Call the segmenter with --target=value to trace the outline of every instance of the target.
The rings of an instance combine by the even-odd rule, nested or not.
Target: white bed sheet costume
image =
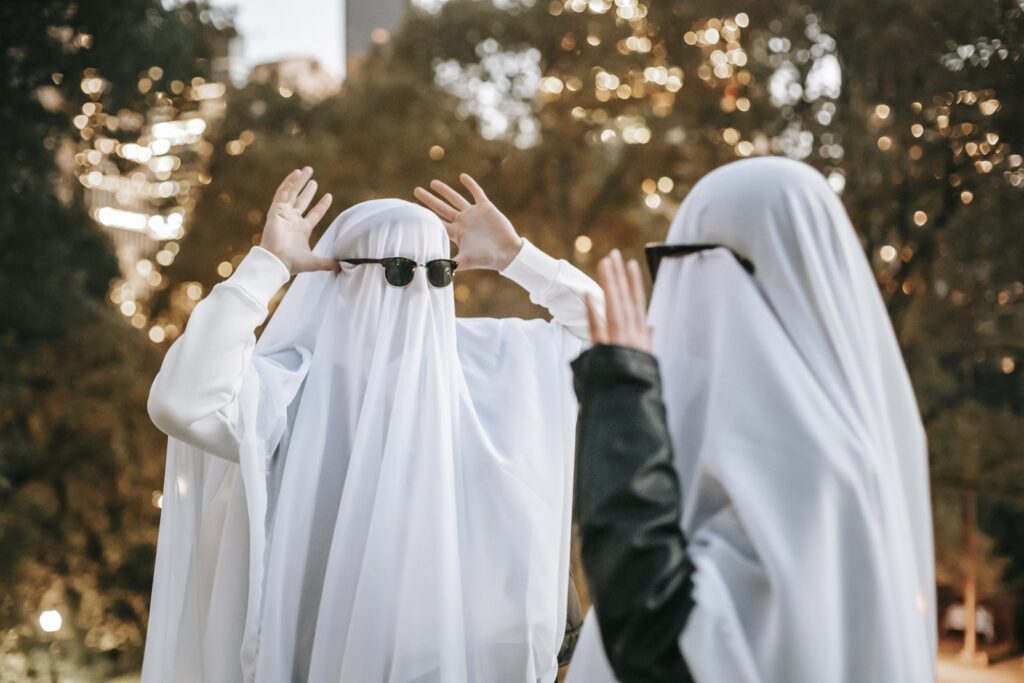
[[[720,244],[751,260],[757,270],[752,277],[725,248],[661,262],[647,320],[653,327],[653,352],[660,364],[667,419],[682,490],[682,525],[693,564],[694,604],[679,645],[697,683],[934,683],[936,646],[934,561],[926,440],[913,391],[892,326],[864,252],[844,208],[821,174],[804,164],[782,158],[761,158],[730,163],[702,179],[685,199],[668,232],[667,244]],[[606,660],[595,618],[590,612],[570,669],[569,683],[608,683],[616,680]]]
[[[266,319],[268,303],[290,275],[278,258],[258,247],[194,309],[185,334],[171,347],[152,389],[149,408],[154,422],[170,436],[154,586],[142,679],[146,683],[327,681],[353,683],[530,683],[553,680],[565,619],[576,407],[568,365],[588,335],[583,293],[601,294],[595,283],[565,261],[556,261],[528,243],[502,273],[528,290],[532,301],[549,309],[555,320],[455,319],[452,287],[429,287],[422,267],[407,288],[388,286],[380,266],[344,266],[342,271],[298,275],[257,343],[253,332]],[[354,206],[337,217],[314,249],[316,255],[342,258],[406,256],[420,263],[449,256],[449,239],[436,215],[401,200],[375,200]]]

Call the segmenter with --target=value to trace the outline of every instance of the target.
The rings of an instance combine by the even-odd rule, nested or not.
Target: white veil
[[[559,326],[542,321],[455,319],[452,288],[430,288],[422,268],[406,289],[387,285],[380,265],[344,266],[342,274],[315,273],[298,276],[259,341],[240,393],[241,452],[239,466],[171,440],[144,681],[239,681],[238,649],[246,681],[298,680],[388,683],[532,682],[553,677],[565,620],[575,405],[567,363],[581,343]],[[439,219],[424,209],[400,200],[377,200],[357,205],[337,217],[314,250],[334,258],[406,256],[420,262],[449,256],[449,242]]]
[[[820,174],[806,165],[784,159],[764,158],[731,163],[702,179],[685,200],[668,233],[668,243],[721,243],[753,261],[757,271],[752,278],[725,249],[662,261],[648,316],[654,330],[654,351],[661,363],[666,407],[683,493],[683,523],[694,565],[694,607],[680,643],[691,672],[699,683],[933,682],[936,645],[932,534],[925,436],[908,376],[889,320],[863,250],[841,204]],[[603,656],[595,623],[586,627],[569,680],[590,683],[615,680]]]

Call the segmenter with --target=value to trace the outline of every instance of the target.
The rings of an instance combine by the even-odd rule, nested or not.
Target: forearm
[[[597,283],[567,261],[555,259],[542,251],[525,239],[522,248],[516,257],[500,272],[528,291],[532,302],[548,309],[554,320],[585,341],[589,341],[589,331],[584,296],[589,295],[603,307],[603,293]]]
[[[573,364],[576,389],[581,405],[578,439],[576,505],[581,534],[581,552],[609,661],[622,683],[678,682],[691,680],[678,644],[691,607],[691,566],[686,553],[686,541],[680,526],[680,487],[673,463],[656,361],[649,354],[616,346],[598,346],[586,352]]]
[[[268,302],[289,278],[287,268],[269,252],[256,247],[242,262],[232,277],[216,286],[192,313],[186,331],[169,350],[151,389],[148,409],[154,423],[167,434],[210,452],[233,459],[237,456],[237,395],[255,347],[255,329],[266,319]]]

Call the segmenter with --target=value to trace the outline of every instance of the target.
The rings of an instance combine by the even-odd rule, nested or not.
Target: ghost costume
[[[647,319],[653,327],[653,354],[605,345],[586,352],[575,366],[581,410],[577,503],[581,520],[582,554],[596,608],[589,616],[570,670],[569,683],[606,683],[618,680],[717,683],[933,683],[936,648],[934,561],[925,436],[907,371],[869,264],[842,205],[818,171],[792,160],[768,158],[735,162],[708,175],[687,195],[669,231],[667,243],[725,246],[661,262]],[[733,253],[753,261],[753,275]]]
[[[278,258],[257,247],[194,309],[186,333],[171,347],[151,391],[149,407],[153,422],[170,437],[153,595],[143,671],[143,682],[320,681],[363,683],[531,683],[552,680],[565,623],[575,412],[567,362],[580,351],[587,330],[583,294],[600,292],[595,283],[565,261],[556,261],[527,242],[504,272],[551,312],[555,320],[455,319],[453,287],[433,288],[420,267],[409,287],[390,286],[380,265],[344,266],[342,272],[298,275],[257,343],[253,331],[266,319],[268,303],[290,276]],[[449,256],[449,241],[440,220],[421,207],[397,199],[359,203],[339,216],[315,247],[315,254],[335,258],[406,256],[420,263]]]

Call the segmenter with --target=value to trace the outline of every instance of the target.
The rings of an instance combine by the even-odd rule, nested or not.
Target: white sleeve
[[[603,317],[604,295],[597,283],[569,262],[555,259],[524,239],[520,253],[500,273],[527,290],[533,303],[547,308],[556,322],[584,341],[590,342],[589,328],[583,295],[590,294],[598,303]]]
[[[207,452],[237,461],[239,444],[237,399],[244,375],[251,364],[255,343],[255,330],[267,317],[269,300],[291,277],[287,267],[269,251],[256,247],[245,257],[231,277],[213,288],[210,293],[192,312],[185,332],[169,349],[150,391],[148,410],[153,423],[166,434]]]

